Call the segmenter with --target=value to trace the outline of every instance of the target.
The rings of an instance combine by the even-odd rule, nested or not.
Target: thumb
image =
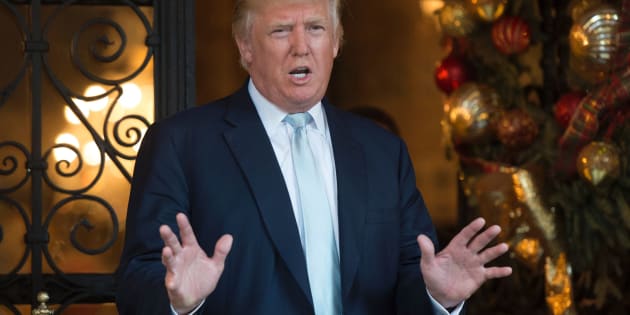
[[[435,251],[433,243],[430,238],[422,234],[417,237],[417,241],[421,251],[422,256],[421,257],[421,261],[426,264],[433,264],[433,262],[435,258]]]
[[[218,262],[218,263],[222,264],[224,263],[226,258],[229,253],[230,252],[233,241],[233,237],[229,234],[225,234],[216,242],[214,253],[212,258]]]

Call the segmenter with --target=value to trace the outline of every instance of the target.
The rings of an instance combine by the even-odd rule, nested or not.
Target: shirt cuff
[[[434,313],[436,315],[459,315],[461,312],[463,308],[465,301],[463,301],[460,303],[450,312],[446,309],[438,302],[431,295],[427,289],[427,293],[429,297],[433,307]]]
[[[190,315],[194,315],[201,307],[204,304],[205,300],[206,299],[202,300],[198,306],[194,308],[191,312],[185,314]],[[170,304],[171,314],[174,315],[183,315],[178,313],[177,313],[174,308],[172,304]]]

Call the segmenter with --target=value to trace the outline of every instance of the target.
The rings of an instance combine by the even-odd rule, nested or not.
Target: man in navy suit
[[[248,83],[230,97],[179,114],[153,125],[146,135],[136,163],[127,219],[125,246],[119,271],[118,308],[121,314],[288,314],[338,315],[365,314],[438,314],[459,313],[464,301],[488,279],[507,276],[511,273],[510,267],[484,267],[489,262],[507,251],[506,243],[487,247],[500,231],[498,225],[483,229],[483,218],[468,224],[439,254],[434,252],[435,232],[421,196],[415,185],[415,176],[406,147],[401,139],[367,120],[338,110],[324,99],[333,64],[342,39],[338,0],[237,0],[233,28],[242,63],[250,75]],[[300,209],[299,177],[292,161],[293,128],[284,118],[293,113],[308,113],[307,138],[325,194],[326,215],[330,215],[337,266],[332,269],[339,276],[338,287],[329,288],[335,304],[331,311],[323,311],[311,289],[314,281],[329,274],[313,274],[307,267],[304,214]]]

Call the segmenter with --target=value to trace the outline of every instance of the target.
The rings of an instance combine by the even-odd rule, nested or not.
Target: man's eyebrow
[[[329,20],[324,17],[312,17],[314,18],[307,19],[305,22],[305,24],[323,24],[327,22]]]
[[[271,23],[270,28],[290,28],[294,26],[294,22],[288,21],[279,21],[277,22]]]

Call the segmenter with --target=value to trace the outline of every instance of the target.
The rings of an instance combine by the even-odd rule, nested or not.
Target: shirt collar
[[[248,85],[248,91],[264,127],[268,134],[272,134],[276,128],[283,125],[282,121],[288,113],[284,111],[264,97],[257,89],[250,78]],[[313,118],[314,125],[313,127],[323,133],[326,129],[326,122],[323,107],[321,101],[320,101],[308,111]]]

